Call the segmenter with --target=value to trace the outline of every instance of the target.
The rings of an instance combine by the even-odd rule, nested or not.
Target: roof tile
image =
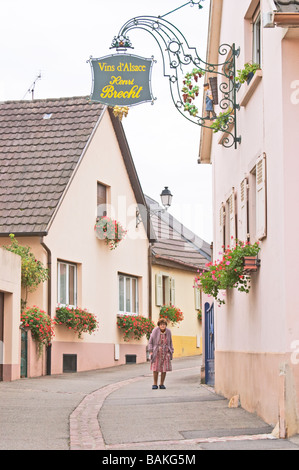
[[[152,253],[158,263],[160,259],[180,265],[192,270],[203,269],[205,265],[211,258],[211,252],[209,244],[203,240],[189,230],[168,213],[166,215],[156,209],[162,209],[156,201],[146,196],[146,201],[149,208],[153,211],[151,219],[153,228],[156,236],[156,240],[153,244]]]
[[[299,1],[297,0],[275,0],[275,3],[277,7],[277,11],[279,12],[286,13],[299,13]]]
[[[87,97],[68,98],[25,101],[13,101],[0,103],[0,233],[5,234],[12,233],[38,233],[45,232],[52,215],[93,130],[104,108],[101,104],[89,102]],[[47,115],[48,119],[43,118]]]

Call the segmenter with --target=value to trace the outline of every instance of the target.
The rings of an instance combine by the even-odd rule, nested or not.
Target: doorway
[[[207,301],[205,304],[205,370],[206,384],[211,386],[215,386],[215,348],[214,325],[214,302],[210,305]]]

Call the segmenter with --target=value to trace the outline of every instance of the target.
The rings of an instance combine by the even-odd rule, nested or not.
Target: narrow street
[[[168,453],[179,450],[189,452],[191,456],[200,450],[235,450],[244,449],[253,450],[260,449],[299,450],[299,437],[286,440],[274,439],[272,428],[255,415],[247,412],[241,408],[229,408],[227,400],[215,394],[213,389],[201,384],[199,380],[201,357],[190,357],[173,360],[173,371],[166,376],[166,390],[152,390],[152,379],[148,364],[133,364],[95,371],[51,376],[0,383],[0,397],[1,405],[0,450],[96,450],[109,452],[113,455],[120,455],[119,451],[164,451]]]

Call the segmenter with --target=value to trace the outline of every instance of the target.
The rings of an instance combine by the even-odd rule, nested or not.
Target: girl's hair
[[[166,319],[164,318],[160,318],[157,323],[157,327],[158,326],[163,323],[167,325],[168,324]]]

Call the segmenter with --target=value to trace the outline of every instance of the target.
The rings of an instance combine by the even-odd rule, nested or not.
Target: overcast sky
[[[91,69],[88,60],[90,56],[97,58],[116,52],[110,48],[113,39],[126,21],[137,16],[156,16],[163,15],[184,4],[188,0],[58,0],[0,0],[1,27],[0,32],[0,101],[31,99],[31,94],[27,92],[37,76],[41,73],[41,79],[37,80],[34,95],[36,99],[91,95]],[[128,141],[144,193],[160,202],[160,192],[167,185],[174,195],[170,213],[209,244],[212,240],[212,189],[211,166],[197,164],[201,128],[186,119],[177,111],[172,101],[168,80],[163,75],[161,52],[154,38],[148,32],[136,29],[128,34],[135,49],[127,52],[148,58],[152,56],[158,62],[153,65],[152,90],[155,101],[154,105],[147,103],[132,107],[123,122]],[[202,0],[203,9],[189,5],[165,17],[183,33],[191,47],[196,47],[200,57],[205,61],[209,6],[209,0]]]

